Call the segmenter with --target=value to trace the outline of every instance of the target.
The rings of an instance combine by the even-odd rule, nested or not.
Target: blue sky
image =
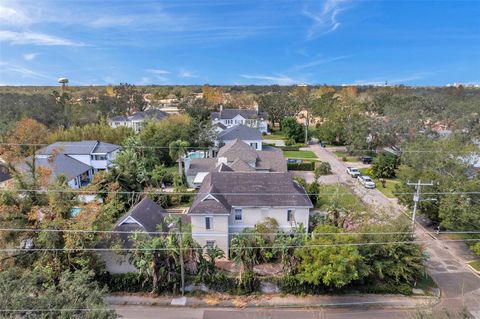
[[[480,1],[338,0],[168,0],[164,1],[142,0],[106,0],[18,1],[0,0],[0,85],[56,85],[56,78],[68,77],[73,85],[101,85],[125,82],[139,84],[294,84],[298,83],[321,84],[371,84],[384,83],[414,85],[443,85],[455,82],[480,84]]]

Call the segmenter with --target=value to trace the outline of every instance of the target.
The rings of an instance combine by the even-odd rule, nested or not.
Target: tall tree
[[[281,120],[286,117],[293,116],[297,114],[299,110],[299,106],[295,102],[293,98],[287,93],[280,93],[271,93],[260,95],[257,99],[259,106],[260,111],[266,112],[268,115],[272,125],[279,124],[281,129]]]
[[[179,177],[183,175],[182,165],[183,157],[186,155],[189,145],[188,141],[178,140],[174,141],[169,144],[169,154],[172,158],[177,160],[178,162],[178,171]]]

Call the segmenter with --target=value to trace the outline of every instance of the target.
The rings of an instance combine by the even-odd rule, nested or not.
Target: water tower
[[[60,83],[62,87],[62,89],[64,89],[68,87],[69,80],[66,78],[59,78],[58,81],[58,83]]]

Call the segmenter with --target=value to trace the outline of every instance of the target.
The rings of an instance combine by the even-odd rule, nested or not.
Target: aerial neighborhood
[[[373,319],[480,319],[480,0],[431,1],[275,0],[122,0],[68,1],[0,0],[0,318],[13,319]]]
[[[2,256],[5,282],[14,282],[20,278],[42,292],[36,281],[70,283],[97,296],[96,305],[110,317],[104,296],[128,304],[129,300],[172,299],[172,303],[206,305],[214,294],[230,305],[239,300],[253,307],[252,296],[269,306],[310,302],[305,293],[319,303],[327,295],[335,300],[361,300],[387,305],[394,300],[406,307],[439,301],[438,287],[449,287],[452,296],[464,295],[469,311],[476,311],[479,251],[478,234],[480,215],[478,197],[480,150],[477,104],[480,95],[477,89],[456,92],[453,98],[450,91],[407,88],[292,86],[281,90],[268,86],[256,88],[211,86],[193,87],[138,87],[126,84],[98,90],[88,104],[75,89],[63,86],[54,92],[51,109],[42,108],[57,124],[52,124],[26,107],[3,132],[0,150],[0,212]],[[404,99],[417,99],[427,111],[432,99],[451,99],[441,116],[433,111],[417,114],[417,104],[405,108]],[[470,278],[472,288],[466,292],[451,282]],[[30,94],[15,93],[22,106],[32,102]],[[18,105],[8,93],[4,99],[14,115]],[[76,308],[75,302],[62,299],[57,301]],[[456,103],[456,96],[464,94],[462,103]],[[45,276],[31,281],[34,274]]]

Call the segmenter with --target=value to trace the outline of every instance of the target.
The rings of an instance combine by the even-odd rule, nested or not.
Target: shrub
[[[307,186],[307,193],[310,195],[308,195],[311,201],[314,206],[317,204],[319,196],[320,188],[318,183],[317,182],[313,182]]]
[[[290,146],[280,146],[279,148],[284,151],[299,151],[299,148],[301,147],[294,145]]]
[[[316,285],[304,283],[300,282],[295,276],[291,275],[286,275],[276,280],[278,287],[282,293],[295,294],[324,294],[326,291],[326,287],[323,285]]]
[[[110,292],[151,292],[152,290],[151,280],[149,280],[139,273],[111,274],[107,272],[107,273],[100,275],[97,279],[100,283],[108,287]]]
[[[478,256],[480,256],[480,241],[479,243],[475,243],[475,244],[471,246],[471,250]]]
[[[242,275],[240,279],[237,279],[237,293],[240,294],[250,294],[259,290],[260,286],[260,282],[259,281],[256,277],[253,271],[247,270]]]
[[[313,171],[315,167],[315,162],[304,162],[300,163],[287,163],[287,166],[288,170],[305,171]]]
[[[218,292],[234,292],[234,288],[236,283],[234,278],[230,277],[223,272],[216,270],[212,275],[205,278],[204,283],[209,289],[212,289]]]
[[[342,161],[347,162],[348,160],[346,156],[342,156]]]
[[[323,175],[327,175],[331,174],[331,165],[327,162],[322,162],[319,164],[317,164],[317,168],[315,170],[315,175],[321,176]]]
[[[285,141],[285,145],[288,146],[292,146],[296,144],[296,141],[293,139],[288,139]]]

